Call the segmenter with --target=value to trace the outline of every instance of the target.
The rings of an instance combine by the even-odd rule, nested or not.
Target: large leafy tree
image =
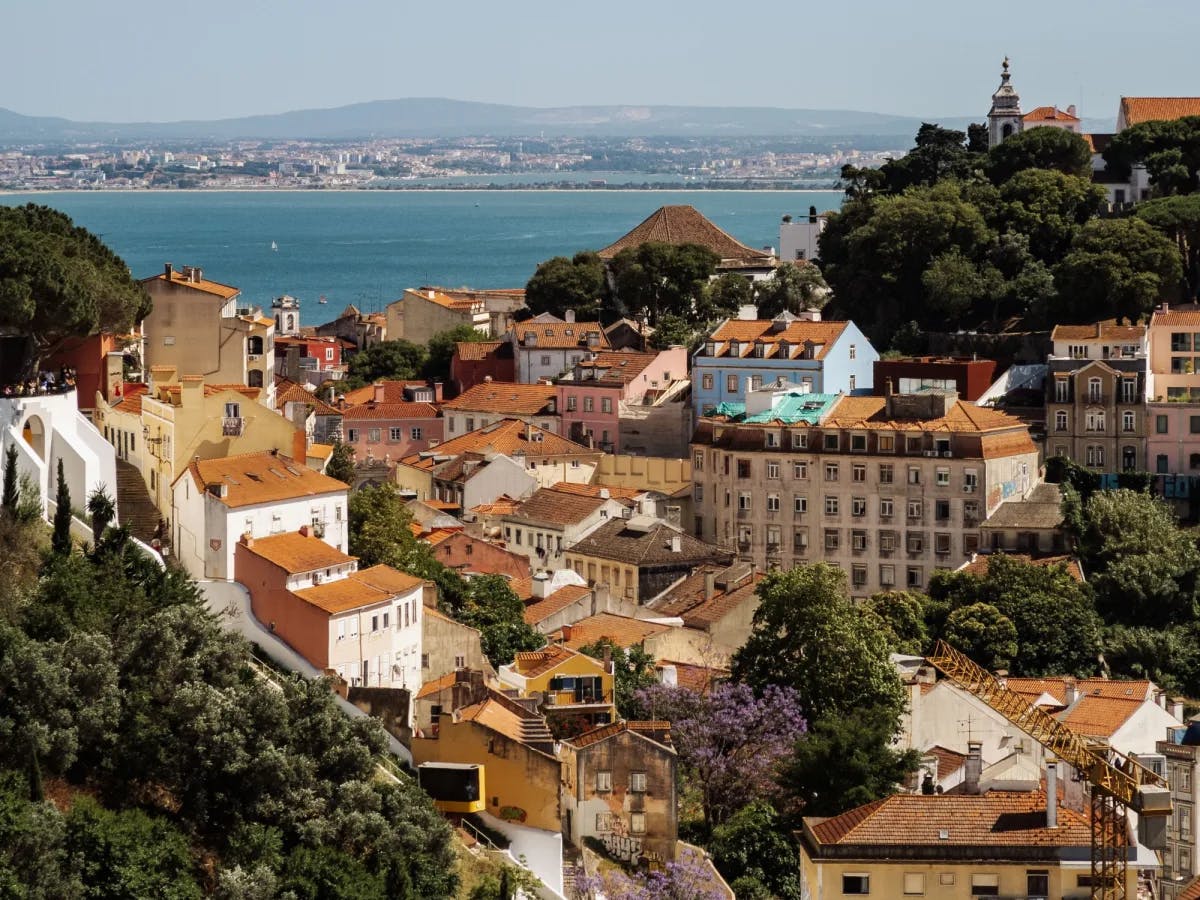
[[[927,598],[917,592],[907,591],[887,591],[876,594],[869,599],[864,608],[878,617],[886,630],[891,648],[896,652],[910,654],[923,654],[929,641],[924,612]]]
[[[987,163],[988,173],[994,184],[1001,185],[1022,171],[1030,169],[1048,169],[1079,177],[1090,177],[1092,167],[1090,146],[1082,137],[1064,129],[1040,127],[1026,130],[1011,136],[989,151]]]
[[[458,343],[480,342],[490,340],[489,336],[469,325],[463,324],[433,335],[426,346],[428,355],[424,365],[423,373],[426,378],[445,380],[449,378],[451,361]]]
[[[985,156],[967,145],[967,134],[962,131],[947,129],[935,124],[923,123],[918,130],[913,148],[902,157],[887,162],[880,168],[884,190],[889,193],[900,193],[912,186],[930,186],[948,178],[966,178],[982,167]]]
[[[596,659],[611,661],[613,667],[615,700],[618,711],[624,718],[635,717],[637,708],[635,698],[637,692],[656,683],[657,677],[654,658],[640,645],[623,648],[617,645],[611,638],[603,637],[598,640],[580,648],[581,652]]]
[[[998,230],[1014,232],[1027,236],[1029,253],[1042,262],[1054,262],[1061,258],[1083,226],[1097,215],[1105,200],[1104,190],[1089,179],[1051,169],[1032,168],[1019,171],[999,187],[999,202],[988,218]]]
[[[724,822],[735,811],[753,801],[772,797],[780,764],[791,754],[794,742],[804,733],[806,726],[795,690],[769,684],[758,698],[747,684],[723,683],[705,695],[681,686],[654,685],[638,692],[635,699],[637,714],[650,718],[671,721],[672,738],[686,777],[698,791],[705,820],[709,828]]]
[[[601,301],[607,296],[605,265],[595,251],[581,251],[571,258],[555,257],[540,264],[526,286],[526,303],[532,314],[549,313],[562,318],[568,310],[574,311],[580,320],[594,320],[599,313]]]
[[[944,633],[945,640],[983,667],[990,670],[1008,667],[1017,654],[1017,631],[1011,620],[991,604],[978,602],[953,610],[948,616]]]
[[[708,848],[718,869],[739,897],[776,897],[782,900],[800,900],[804,895],[795,848],[784,832],[777,811],[766,800],[755,800],[732,815],[727,821],[715,828]]]
[[[667,314],[684,315],[691,314],[709,279],[715,272],[719,257],[707,248],[693,244],[676,245],[660,242],[648,242],[635,247],[629,247],[619,251],[609,264],[619,304],[625,311],[655,326],[660,317]]]
[[[1179,294],[1183,272],[1179,251],[1173,241],[1140,218],[1097,220],[1090,221],[1073,240],[1070,251],[1055,268],[1055,283],[1062,299],[1061,314],[1067,321],[1090,321],[1113,317],[1135,321],[1162,302],[1174,300]]]
[[[755,303],[755,291],[749,280],[736,273],[726,272],[708,282],[700,293],[696,306],[697,317],[707,322],[736,314],[741,306]]]
[[[754,285],[754,294],[760,318],[773,318],[784,311],[797,314],[809,309],[820,309],[826,304],[829,294],[829,287],[818,268],[810,264],[786,264],[778,267],[770,278],[761,281]]]
[[[401,339],[379,343],[357,353],[349,361],[346,378],[342,384],[344,391],[361,387],[379,380],[406,380],[420,377],[429,358],[426,347]]]
[[[340,441],[336,441],[325,469],[325,474],[348,485],[353,486],[356,476],[354,453],[352,446]]]
[[[848,597],[845,572],[836,566],[820,563],[796,567],[790,571],[767,573],[757,589],[760,604],[753,617],[753,633],[733,658],[733,676],[762,693],[769,685],[789,686],[797,692],[802,710],[810,723],[846,715],[868,703],[874,704],[890,718],[886,725],[895,730],[906,698],[889,657],[888,635],[876,617],[862,614]]]
[[[149,297],[122,260],[86,229],[76,226],[67,215],[44,206],[30,204],[19,207],[0,207],[0,334],[23,339],[25,350],[9,376],[33,377],[42,358],[58,349],[69,339],[88,336],[103,331],[126,332],[150,311]]]
[[[1187,297],[1193,299],[1200,296],[1200,195],[1162,197],[1138,204],[1133,213],[1136,217],[1148,223],[1175,242],[1182,261]]]
[[[494,667],[512,663],[517,652],[535,650],[544,645],[546,639],[524,620],[524,606],[503,575],[482,575],[472,578],[468,583],[467,597],[456,618],[480,632],[482,649]]]
[[[1115,135],[1103,154],[1109,172],[1125,178],[1129,177],[1134,165],[1144,165],[1158,195],[1189,194],[1200,188],[1200,117],[1192,116],[1173,120],[1156,120],[1139,123]]]

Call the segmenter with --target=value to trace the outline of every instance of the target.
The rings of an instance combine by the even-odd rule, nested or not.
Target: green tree
[[[884,182],[884,188],[888,193],[897,194],[913,186],[931,186],[949,178],[964,179],[972,176],[975,170],[982,167],[983,155],[968,148],[966,132],[948,129],[935,124],[923,123],[916,134],[914,148],[899,159],[889,160],[879,170]]]
[[[85,895],[78,868],[78,859],[67,844],[66,827],[62,816],[51,803],[30,802],[28,787],[20,776],[10,771],[0,772],[0,897],[34,900],[77,900]]]
[[[992,224],[1001,232],[1010,231],[1026,236],[1030,253],[1039,261],[1052,263],[1060,259],[1068,250],[1082,227],[1097,215],[1105,200],[1104,189],[1087,178],[1068,174],[1052,169],[1031,168],[1018,172],[1000,186],[1000,202],[989,217]]]
[[[919,765],[919,755],[915,750],[898,751],[893,744],[895,711],[891,704],[873,708],[869,703],[861,707],[819,720],[797,744],[794,757],[784,766],[780,781],[786,807],[792,811],[792,825],[798,825],[797,816],[832,816],[892,794]]]
[[[72,547],[72,541],[70,531],[72,519],[72,512],[70,491],[65,479],[63,461],[60,457],[57,466],[57,485],[55,514],[53,520],[52,549],[59,554],[70,554]]]
[[[613,666],[615,701],[619,714],[626,718],[635,717],[640,706],[635,695],[640,691],[657,683],[657,677],[654,658],[640,645],[623,648],[617,645],[611,638],[603,637],[596,642],[580,647],[580,652],[599,660],[608,659]]]
[[[1183,272],[1179,251],[1173,242],[1146,222],[1135,218],[1090,221],[1074,239],[1070,251],[1055,268],[1055,283],[1063,301],[1059,313],[1068,321],[1091,321],[1113,317],[1135,321],[1162,302],[1174,300],[1179,294]]]
[[[692,349],[702,337],[703,333],[699,331],[693,321],[686,317],[672,314],[668,314],[661,317],[656,328],[649,338],[649,345],[658,350],[668,349],[672,346],[681,345]]]
[[[1091,174],[1091,148],[1082,137],[1064,129],[1054,128],[1033,128],[1013,135],[989,150],[987,162],[988,174],[994,184],[1002,185],[1021,171],[1033,169],[1053,170],[1083,178],[1089,178]]]
[[[1187,298],[1192,299],[1200,297],[1200,196],[1190,195],[1155,199],[1138,204],[1134,211],[1136,217],[1148,223],[1175,242],[1182,261]]]
[[[635,247],[629,247],[619,251],[609,263],[619,305],[635,317],[656,327],[660,317],[669,314],[686,316],[693,313],[695,304],[715,271],[719,258],[715,253],[702,246],[691,244],[677,245],[659,242],[648,242]]]
[[[503,575],[483,575],[472,578],[468,583],[467,598],[457,616],[460,621],[480,631],[483,652],[495,668],[512,663],[517,652],[536,650],[545,644],[545,637],[524,621],[524,606]]]
[[[358,352],[349,361],[346,378],[342,383],[342,390],[350,390],[382,380],[407,380],[419,378],[427,363],[428,355],[426,348],[403,339],[385,341]]]
[[[322,846],[316,848],[298,847],[290,853],[284,863],[280,883],[283,895],[302,900],[389,900],[383,878],[352,857],[334,847]]]
[[[100,485],[95,488],[89,496],[87,506],[93,537],[93,543],[98,547],[105,532],[116,517],[116,507],[114,502],[107,492],[104,486]]]
[[[810,264],[788,264],[779,266],[769,278],[754,284],[754,294],[760,319],[774,318],[784,311],[797,314],[810,309],[820,309],[826,304],[829,294],[829,288],[818,267]]]
[[[189,900],[203,895],[193,873],[193,864],[188,838],[165,818],[150,816],[138,810],[108,811],[86,796],[75,799],[67,819],[67,839],[69,844],[83,859],[84,897],[99,900],[115,897],[154,897],[169,900]]]
[[[1173,120],[1154,120],[1136,124],[1115,135],[1103,153],[1108,172],[1122,179],[1129,179],[1134,165],[1143,164],[1158,195],[1193,194],[1200,184],[1200,117],[1191,116]]]
[[[754,890],[756,885],[764,889],[766,897],[774,896],[786,900],[799,900],[803,895],[800,884],[799,867],[794,846],[785,833],[776,810],[765,800],[755,800],[734,814],[724,823],[715,828],[708,849],[718,870],[728,883],[742,883],[736,895],[740,898]]]
[[[917,592],[893,590],[875,594],[865,605],[865,609],[879,617],[888,634],[889,645],[894,652],[918,655],[924,653],[929,641],[923,610],[928,599]]]
[[[594,251],[582,251],[572,258],[556,257],[539,264],[526,286],[526,304],[534,315],[548,313],[563,318],[568,310],[573,310],[581,321],[596,319],[600,309],[600,304],[607,294],[606,279],[604,263]]]
[[[995,298],[1003,289],[1003,280],[996,269],[986,264],[980,266],[965,256],[955,247],[933,259],[920,277],[925,293],[927,307],[951,321],[957,321],[974,310],[991,309]]]
[[[697,300],[696,313],[699,319],[710,322],[724,317],[736,315],[741,306],[755,303],[755,291],[749,280],[736,273],[726,272],[709,281],[703,288]]]
[[[905,702],[904,690],[890,661],[887,632],[877,617],[862,614],[848,597],[845,573],[835,565],[819,563],[798,566],[790,571],[768,573],[757,588],[760,604],[754,615],[751,636],[733,658],[733,678],[747,682],[758,692],[770,684],[793,687],[799,693],[801,705],[810,722],[846,715],[870,702],[890,715],[887,725],[895,730]]]
[[[89,231],[75,225],[67,215],[47,207],[30,204],[18,207],[0,207],[0,333],[24,337],[25,347],[18,374],[25,379],[36,376],[42,358],[52,353],[70,339],[89,336],[104,331],[126,333],[150,311],[150,300],[140,283],[133,279],[126,264]]]
[[[1173,512],[1163,501],[1149,495],[1128,490],[1094,492],[1084,507],[1080,549],[1097,597],[1097,606],[1107,621],[1131,625],[1159,627],[1196,620],[1198,581],[1200,577],[1200,554],[1192,537],[1180,530]]]
[[[325,470],[325,474],[348,485],[353,486],[356,476],[354,449],[349,445],[339,440],[335,443]]]
[[[984,668],[991,670],[1008,667],[1017,654],[1017,631],[1011,620],[990,604],[980,602],[957,608],[948,617],[945,630],[945,640]]]
[[[470,343],[490,340],[490,336],[469,325],[464,324],[433,335],[427,345],[428,357],[424,365],[423,373],[426,378],[446,381],[450,375],[451,361],[458,343]]]
[[[5,459],[3,475],[3,491],[0,507],[8,516],[15,518],[20,500],[20,493],[18,481],[17,450],[15,443],[10,443],[5,451]]]

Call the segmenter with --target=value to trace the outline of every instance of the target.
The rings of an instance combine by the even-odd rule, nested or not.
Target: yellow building
[[[801,874],[811,900],[830,900],[856,894],[881,897],[923,897],[935,900],[966,900],[980,896],[1074,898],[1091,897],[1090,828],[1086,814],[1055,805],[1048,811],[1045,791],[991,791],[981,794],[898,794],[830,818],[806,817],[799,835]],[[1136,868],[1129,867],[1128,896],[1136,895]]]
[[[170,367],[155,367],[153,387],[133,386],[110,404],[98,396],[95,420],[97,427],[118,450],[118,457],[138,467],[150,496],[165,521],[171,520],[171,484],[194,458],[206,460],[274,449],[296,459],[305,459],[305,433],[262,402],[264,390],[240,384],[206,384],[201,376],[185,376],[177,382]]]
[[[479,684],[470,704],[451,711],[442,707],[436,732],[424,737],[413,736],[412,745],[413,763],[417,766],[430,762],[445,762],[484,766],[487,789],[486,812],[498,818],[549,831],[559,832],[561,828],[559,795],[561,768],[554,741],[543,717],[530,711],[499,692]]]
[[[586,728],[611,722],[616,719],[612,665],[559,645],[550,645],[540,650],[517,653],[514,663],[499,668],[499,680],[503,686],[515,689],[519,698],[534,698],[553,726],[571,721]]]

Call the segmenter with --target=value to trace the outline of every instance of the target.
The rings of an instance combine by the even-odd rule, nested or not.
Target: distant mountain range
[[[369,138],[495,136],[499,137],[574,136],[621,137],[820,137],[893,136],[911,138],[923,120],[918,118],[847,110],[788,109],[765,107],[635,106],[523,107],[435,98],[412,98],[366,102],[328,109],[317,109],[208,121],[189,120],[159,123],[78,122],[62,118],[27,116],[0,107],[0,144],[143,140],[270,139],[347,140]],[[965,128],[968,122],[983,119],[959,116],[926,118],[949,127]],[[1111,122],[1096,121],[1097,130],[1111,130]]]

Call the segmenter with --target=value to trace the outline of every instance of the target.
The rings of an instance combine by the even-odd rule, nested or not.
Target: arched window
[[[1088,402],[1094,403],[1098,403],[1102,401],[1102,380],[1098,377],[1090,377],[1088,383]]]
[[[259,370],[249,370],[247,374],[247,380],[248,386],[261,388],[263,385],[263,373]]]
[[[1135,431],[1135,415],[1133,411],[1124,411],[1122,417],[1122,426],[1124,431]]]
[[[1005,124],[1002,128],[1002,137],[1007,138],[1012,135],[1014,129],[1012,124]]]
[[[1055,431],[1067,431],[1068,427],[1068,415],[1066,411],[1061,410],[1056,412],[1055,417]]]

